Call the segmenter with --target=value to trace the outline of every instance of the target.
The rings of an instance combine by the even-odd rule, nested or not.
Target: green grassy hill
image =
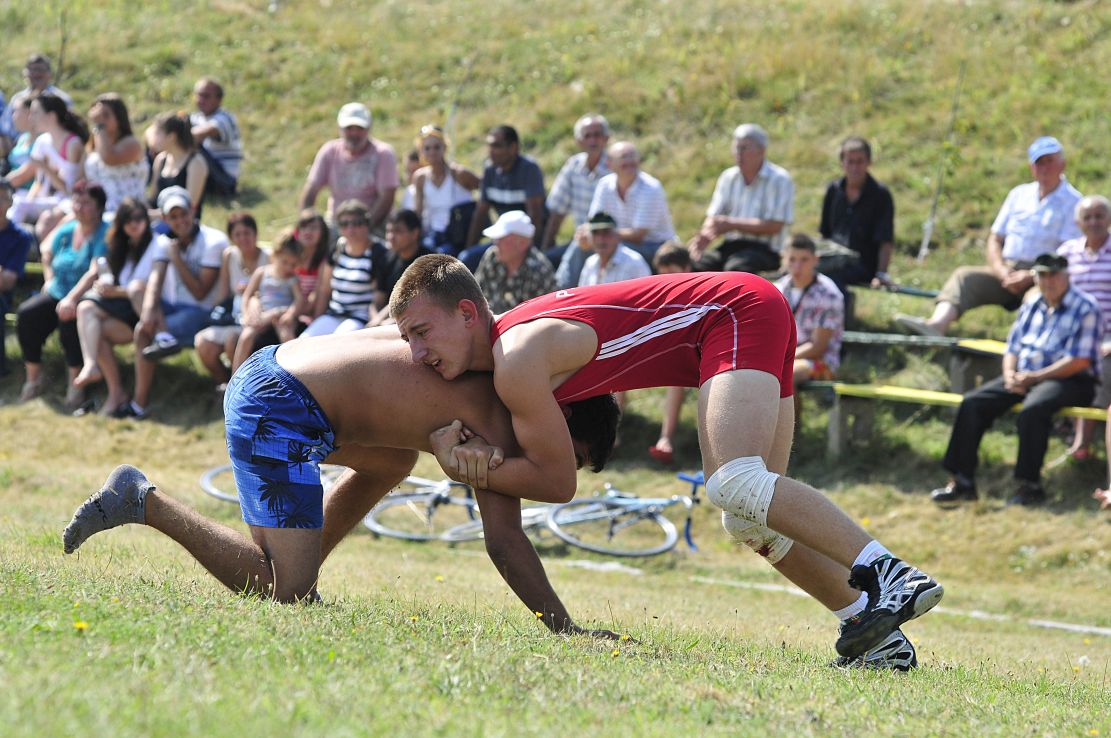
[[[229,597],[178,549],[150,530],[114,531],[90,541],[78,559],[63,559],[57,535],[78,502],[123,458],[149,469],[165,489],[223,523],[240,525],[236,511],[197,492],[198,474],[225,458],[219,405],[191,356],[179,356],[158,370],[151,422],[77,420],[60,413],[62,361],[52,340],[46,366],[55,383],[46,399],[14,407],[21,371],[0,381],[0,528],[0,721],[13,735],[108,734],[456,735],[670,734],[1107,735],[1111,638],[1030,627],[1026,620],[1053,620],[1111,628],[1111,516],[1096,512],[1087,494],[1106,475],[1103,459],[1057,467],[1046,477],[1053,503],[1043,510],[1003,510],[1017,441],[1006,420],[984,440],[981,486],[988,499],[955,512],[938,511],[922,494],[945,480],[939,464],[949,430],[946,412],[883,406],[874,440],[831,465],[823,459],[826,409],[812,397],[798,436],[793,473],[825,489],[870,531],[947,582],[949,613],[909,625],[926,667],[908,679],[828,671],[834,622],[813,603],[756,587],[783,581],[753,556],[730,545],[708,504],[695,518],[701,553],[659,557],[634,576],[587,572],[565,564],[581,557],[551,544],[543,548],[553,580],[577,618],[631,632],[641,644],[547,638],[474,548],[415,547],[353,535],[322,573],[329,609],[294,611]],[[906,282],[936,288],[955,265],[982,260],[982,239],[1009,187],[1028,178],[1024,149],[1037,134],[1056,134],[1068,149],[1070,178],[1083,192],[1106,192],[1105,150],[1111,10],[1096,2],[635,2],[282,2],[219,0],[193,3],[0,0],[0,90],[12,93],[27,52],[59,53],[58,8],[68,8],[63,86],[83,108],[100,91],[123,93],[140,129],[161,110],[189,107],[193,80],[206,73],[222,80],[244,131],[247,159],[238,203],[257,214],[266,239],[291,220],[305,174],[319,143],[335,135],[335,111],[349,99],[370,104],[376,133],[403,154],[421,123],[444,121],[455,100],[455,156],[479,168],[485,128],[509,121],[550,178],[574,148],[570,125],[587,110],[604,112],[618,137],[638,142],[646,169],[664,181],[681,235],[696,229],[719,171],[730,164],[729,134],[740,121],[761,122],[772,136],[769,158],[791,170],[797,183],[796,228],[815,230],[824,182],[837,175],[836,144],[849,133],[863,134],[875,144],[875,173],[896,195],[899,250],[893,272]],[[581,495],[607,482],[648,495],[680,492],[671,472],[648,466],[644,450],[658,431],[662,392],[634,393],[616,461],[601,479],[582,474]],[[944,356],[894,352],[850,359],[844,371],[853,378],[890,377],[925,386],[942,382]],[[887,294],[864,294],[857,307],[866,325],[886,329],[895,310],[925,310],[924,301]],[[934,252],[921,267],[913,261],[941,160],[946,171]],[[999,336],[1010,321],[1002,310],[984,309],[958,327],[965,334]],[[699,464],[690,405],[679,438],[682,468]],[[943,142],[961,62],[966,72],[952,145]],[[205,207],[205,221],[219,226],[227,207]],[[1009,619],[984,621],[966,614],[980,609]]]

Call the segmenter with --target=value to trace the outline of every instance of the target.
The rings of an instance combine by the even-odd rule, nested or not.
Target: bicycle
[[[690,551],[699,550],[691,535],[693,507],[700,503],[698,491],[704,480],[702,471],[695,474],[678,473],[678,478],[691,484],[691,493],[687,495],[674,495],[668,498],[639,498],[620,491],[607,482],[604,493],[589,499],[577,500],[553,506],[548,513],[547,527],[564,542],[591,552],[609,555],[631,557],[647,557],[670,551],[677,545],[679,534],[675,524],[661,512],[670,506],[682,505],[686,512],[683,536]]]
[[[374,507],[363,519],[363,525],[375,535],[414,541],[429,541],[443,538],[446,532],[457,527],[481,522],[478,518],[478,506],[470,486],[447,479],[438,482],[410,475]],[[459,540],[474,540],[474,538],[463,538]],[[480,528],[477,538],[482,538]]]

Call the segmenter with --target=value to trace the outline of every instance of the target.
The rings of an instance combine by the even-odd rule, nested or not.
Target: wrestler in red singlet
[[[592,360],[568,378],[553,394],[562,403],[602,394],[650,387],[681,386],[697,387],[716,374],[737,369],[757,369],[779,378],[782,398],[793,394],[792,370],[796,344],[795,323],[787,301],[775,286],[755,274],[728,272],[660,275],[608,284],[563,290],[527,301],[498,317],[491,332],[492,343],[513,326],[542,318],[555,318],[582,322],[592,327],[598,336],[598,348]]]

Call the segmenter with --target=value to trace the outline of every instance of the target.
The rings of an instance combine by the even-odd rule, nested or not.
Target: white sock
[[[835,611],[833,613],[839,620],[844,621],[864,611],[868,602],[867,594],[862,592],[857,600],[845,607]]]
[[[177,342],[172,333],[161,331],[156,333],[155,342],[168,342],[172,341]]]
[[[876,560],[885,556],[893,556],[890,551],[877,541],[873,540],[865,546],[853,562],[853,566],[862,565],[869,565]]]

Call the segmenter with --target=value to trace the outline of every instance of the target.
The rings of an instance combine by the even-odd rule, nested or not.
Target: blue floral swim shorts
[[[237,371],[228,386],[224,400],[227,445],[244,521],[250,525],[272,528],[321,528],[323,524],[323,491],[319,465],[335,448],[332,426],[316,401],[300,381],[275,361],[276,345],[256,351]]]

